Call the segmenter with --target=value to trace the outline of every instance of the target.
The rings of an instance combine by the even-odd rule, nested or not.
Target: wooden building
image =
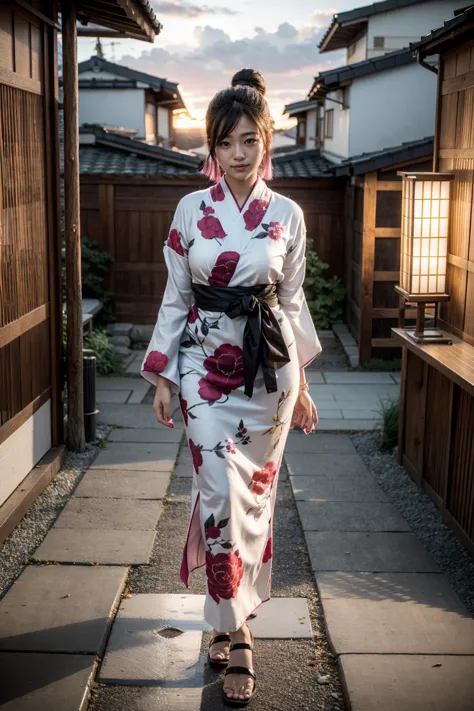
[[[75,0],[65,3],[42,0],[6,0],[0,4],[0,400],[0,541],[8,535],[31,503],[59,469],[63,454],[62,346],[59,184],[57,42],[59,33],[58,12],[71,18],[73,43],[63,43],[63,59],[73,67],[75,60],[76,19],[83,23],[94,22],[122,35],[152,41],[161,27],[150,4],[141,0],[109,0],[99,3],[87,0]],[[69,202],[65,207],[69,219],[76,217]],[[70,103],[70,116],[74,119],[74,106]],[[69,186],[74,183],[68,170]]]
[[[400,329],[395,330],[397,341],[403,345],[403,359],[399,440],[399,458],[416,482],[426,490],[454,528],[470,548],[474,551],[474,4],[426,36],[423,41],[412,46],[420,61],[438,54],[438,100],[433,170],[453,173],[448,250],[447,291],[451,298],[441,311],[442,327],[453,335],[453,345],[418,345],[406,337]]]

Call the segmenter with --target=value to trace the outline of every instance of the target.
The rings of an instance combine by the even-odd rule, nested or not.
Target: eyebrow
[[[245,132],[239,135],[242,137],[253,136],[258,135],[258,131],[252,131],[250,132]],[[222,140],[226,140],[225,139],[230,137],[231,134],[229,134],[222,139]]]

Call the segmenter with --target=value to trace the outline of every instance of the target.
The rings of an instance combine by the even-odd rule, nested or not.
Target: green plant
[[[377,438],[377,446],[382,451],[390,451],[396,446],[398,437],[399,402],[399,398],[395,398],[390,401],[383,403],[380,411],[381,421],[379,434]]]
[[[95,353],[96,358],[97,374],[105,376],[115,374],[121,374],[124,370],[124,365],[122,360],[113,347],[109,342],[106,332],[101,330],[94,330],[92,335],[86,346]]]
[[[335,323],[343,321],[343,302],[346,291],[341,279],[335,276],[331,277],[324,274],[329,267],[327,263],[323,262],[315,251],[307,246],[306,255],[306,276],[303,286],[309,309],[316,327],[320,329],[328,329]]]
[[[390,360],[379,359],[375,359],[375,358],[368,361],[361,365],[355,367],[351,370],[360,371],[371,372],[375,372],[379,371],[384,372],[401,371],[401,359],[394,358]]]
[[[106,321],[110,320],[111,315],[111,300],[114,294],[104,289],[103,282],[113,258],[110,254],[100,248],[98,242],[89,239],[85,235],[81,239],[81,262],[82,284],[82,298],[94,298],[100,300],[104,306],[101,315],[102,320]],[[66,285],[65,252],[63,252],[63,268],[62,272],[63,290],[63,301],[66,297]]]

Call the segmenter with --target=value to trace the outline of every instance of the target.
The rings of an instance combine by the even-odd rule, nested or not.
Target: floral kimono
[[[172,393],[178,393],[193,463],[192,510],[181,566],[181,578],[187,587],[190,572],[205,565],[208,588],[204,612],[206,621],[220,632],[237,630],[257,606],[270,598],[272,555],[272,525],[278,475],[299,387],[300,370],[322,351],[302,289],[305,272],[305,226],[302,210],[291,200],[270,190],[261,178],[256,181],[244,205],[240,208],[224,177],[213,187],[186,195],[179,203],[163,251],[169,275],[155,329],[142,365],[142,376],[155,385],[159,374],[170,382]],[[245,396],[242,343],[247,316],[231,318],[224,313],[199,310],[193,300],[192,283],[225,287],[277,283],[279,305],[273,307],[291,360],[276,371],[278,392],[266,392],[261,365],[257,370],[252,397]]]

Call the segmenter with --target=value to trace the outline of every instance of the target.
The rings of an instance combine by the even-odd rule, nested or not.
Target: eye
[[[218,143],[219,147],[227,147],[231,144],[229,143],[231,142],[224,140]]]
[[[252,145],[257,142],[257,139],[253,138],[250,138],[246,140],[246,143],[250,143],[248,144]]]

